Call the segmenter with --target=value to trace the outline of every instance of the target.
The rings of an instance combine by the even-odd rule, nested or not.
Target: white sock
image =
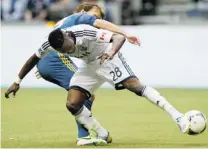
[[[109,134],[108,133],[100,124],[92,115],[92,114],[84,105],[80,110],[75,116],[75,118],[79,123],[84,125],[88,130],[93,130],[97,133],[99,137],[103,138],[107,138],[105,137]]]
[[[144,98],[145,97],[151,102],[163,109],[172,117],[175,122],[176,120],[176,119],[184,115],[181,113],[168,102],[158,91],[151,87],[146,86],[144,89],[143,94]]]

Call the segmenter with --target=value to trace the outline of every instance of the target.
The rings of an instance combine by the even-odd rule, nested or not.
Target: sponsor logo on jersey
[[[103,32],[100,38],[100,40],[104,40],[105,38],[106,33],[104,32]]]

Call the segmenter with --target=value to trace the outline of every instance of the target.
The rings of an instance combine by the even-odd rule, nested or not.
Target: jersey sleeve
[[[93,40],[98,42],[102,42],[109,43],[113,34],[112,32],[106,30],[100,29],[94,28],[96,27],[88,26],[89,27],[85,28],[83,34],[85,39],[86,38],[90,40]]]
[[[85,14],[83,14],[83,16],[82,14],[76,22],[76,25],[83,24],[88,24],[92,26],[93,26],[94,23],[96,19],[96,17],[91,15]]]
[[[42,58],[49,50],[53,50],[53,48],[51,47],[49,42],[47,41],[46,40],[36,52],[36,56],[40,58]]]

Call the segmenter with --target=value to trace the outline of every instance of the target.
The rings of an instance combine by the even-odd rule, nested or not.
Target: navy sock
[[[88,136],[89,134],[88,130],[81,124],[77,121],[76,121],[78,129],[78,138],[80,138]],[[91,100],[87,99],[84,101],[84,105],[91,111],[92,104],[93,102]]]

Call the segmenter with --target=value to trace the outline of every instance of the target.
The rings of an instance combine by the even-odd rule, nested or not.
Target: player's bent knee
[[[78,90],[71,89],[68,91],[68,95],[67,100],[66,107],[73,115],[75,114],[80,110],[84,103],[85,98],[86,100],[86,95],[82,93],[82,92]]]
[[[80,110],[82,106],[78,104],[74,103],[71,103],[68,101],[67,100],[66,107],[71,113],[72,114],[74,115],[75,114]]]

